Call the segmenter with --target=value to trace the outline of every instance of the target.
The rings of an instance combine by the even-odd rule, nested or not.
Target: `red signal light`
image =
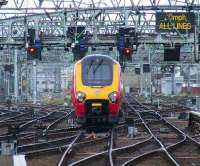
[[[33,47],[28,47],[27,50],[27,59],[30,60],[37,59],[42,60],[41,53],[41,48]]]
[[[35,49],[34,48],[30,48],[29,52],[30,50],[30,52],[34,52]]]
[[[125,53],[128,54],[130,53],[130,50],[129,49],[125,49]]]
[[[131,56],[133,53],[133,48],[124,48],[123,52],[125,56]]]
[[[36,54],[37,50],[36,48],[30,47],[28,48],[27,49],[28,54],[32,55]]]

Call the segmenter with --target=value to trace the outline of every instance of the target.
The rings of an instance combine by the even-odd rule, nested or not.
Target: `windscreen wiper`
[[[94,59],[92,59],[90,63],[89,67],[87,71],[87,76],[94,62]]]
[[[93,70],[93,73],[96,73],[97,69],[100,67],[103,62],[103,59],[100,59],[102,60],[98,63],[97,67]]]

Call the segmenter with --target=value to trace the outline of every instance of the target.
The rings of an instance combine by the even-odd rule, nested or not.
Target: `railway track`
[[[72,153],[71,158],[70,155],[66,157],[67,165],[73,166],[94,164],[95,165],[124,165],[122,166],[131,165],[177,165],[191,165],[199,162],[198,154],[200,153],[199,147],[199,143],[186,134],[180,130],[175,126],[162,117],[158,112],[147,107],[142,105],[129,96],[129,99],[127,99],[128,111],[128,119],[133,118],[134,126],[137,127],[138,131],[140,134],[131,139],[127,137],[127,125],[118,126],[112,130],[111,134],[108,138],[104,138],[104,143],[99,144],[95,141],[94,143],[90,143],[90,145],[84,145],[80,150],[75,148],[75,144],[74,147],[76,152]],[[191,158],[193,160],[184,160],[185,157]],[[182,151],[186,151],[185,148],[190,152],[181,153]],[[92,147],[93,150],[89,149]],[[132,100],[129,102],[130,98]],[[88,149],[85,147],[89,147]]]
[[[148,130],[152,133],[151,134],[154,138],[160,145],[162,150],[166,155],[168,160],[175,165],[186,165],[188,164],[191,165],[200,160],[196,157],[192,158],[195,160],[191,160],[187,161],[187,164],[184,162],[186,161],[181,160],[177,157],[176,152],[176,151],[172,150],[177,148],[175,147],[182,147],[186,146],[188,141],[192,144],[196,146],[193,147],[199,147],[200,146],[198,142],[197,142],[192,138],[188,135],[183,132],[175,126],[162,117],[160,115],[158,112],[151,110],[147,107],[145,107],[138,103],[141,107],[138,111],[138,107],[137,106],[137,111],[135,110],[140,118],[143,122]],[[195,149],[199,149],[198,148],[194,148],[194,151],[195,152],[190,151],[190,155],[185,155],[188,156],[196,156],[195,151]],[[191,147],[188,146],[188,148],[180,148],[182,152],[189,150]],[[168,134],[163,137],[162,135],[161,128],[163,132],[167,132]],[[131,103],[129,103],[130,107],[130,108],[134,110],[134,107],[131,107]],[[156,123],[155,127],[151,124],[155,124]],[[173,136],[173,139],[171,139],[171,136]],[[159,132],[157,131],[160,130]],[[170,138],[169,136],[170,133]],[[198,153],[200,152],[199,150]]]
[[[8,123],[15,123],[18,119],[19,123],[20,129],[16,134],[18,145],[17,151],[21,154],[26,154],[27,166],[65,166],[63,165],[76,166],[94,165],[97,166],[108,165],[113,166],[142,165],[177,165],[175,166],[198,165],[200,162],[200,147],[199,143],[167,120],[161,116],[160,112],[149,105],[144,105],[135,100],[133,96],[126,96],[126,106],[125,117],[126,123],[122,123],[114,127],[107,132],[94,134],[92,133],[87,133],[82,129],[76,126],[73,120],[73,113],[70,109],[64,112],[61,107],[62,111],[58,112],[59,107],[55,107],[51,109],[43,106],[37,115],[34,110],[29,114],[25,111],[16,111],[12,114],[7,110],[0,111],[0,116],[4,117],[0,122],[0,130],[2,126],[6,127]],[[12,137],[12,133],[7,132],[7,134],[0,134],[0,140],[6,140],[9,136]],[[132,136],[130,136],[128,130],[130,126],[136,128],[137,132]],[[35,127],[36,123],[41,123],[43,127],[39,128]]]
[[[1,107],[0,112],[0,116],[2,117],[0,121],[0,140],[3,141],[7,141],[15,139],[17,139],[19,147],[25,144],[27,144],[35,143],[45,138],[49,141],[55,139],[60,139],[66,137],[67,137],[67,135],[66,131],[70,131],[71,127],[70,129],[67,125],[70,123],[65,123],[66,127],[66,128],[55,127],[60,123],[62,123],[62,121],[66,119],[73,118],[73,113],[70,109],[63,111],[63,107],[59,111],[59,107],[58,106],[52,110],[49,107],[47,111],[46,109],[48,108],[40,107],[42,108],[37,107],[37,110],[33,109],[32,107],[27,109],[27,107],[20,107],[17,109],[13,111],[8,110],[5,108]]]

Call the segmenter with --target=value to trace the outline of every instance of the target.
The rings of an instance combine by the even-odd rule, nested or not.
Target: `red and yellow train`
[[[76,118],[78,123],[82,124],[104,122],[114,124],[118,122],[119,118],[119,114],[122,102],[123,94],[123,87],[121,73],[121,69],[120,64],[109,56],[101,55],[88,55],[82,59],[77,62],[74,67],[71,94],[72,102],[75,109]]]

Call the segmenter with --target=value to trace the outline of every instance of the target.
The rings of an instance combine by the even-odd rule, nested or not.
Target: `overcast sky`
[[[88,6],[93,3],[91,2],[93,1],[97,4],[96,5],[100,3],[100,5],[101,7],[112,6],[112,2],[110,1],[113,1],[114,4],[118,4],[116,3],[121,2],[120,4],[121,6],[125,4],[126,6],[130,6],[131,4],[131,0],[86,0],[82,0],[82,2],[81,6],[89,7]],[[39,1],[41,0],[8,0],[8,4],[4,7],[14,7],[16,3],[17,4],[19,8],[22,4],[22,7],[35,7],[35,3],[38,7],[39,5]],[[62,0],[42,0],[44,1],[42,5],[42,7],[54,7],[54,4],[61,4],[59,3],[64,1]],[[140,4],[142,6],[151,5],[150,0],[140,0]],[[157,3],[159,1],[160,6],[161,5],[165,5],[169,4],[168,0],[152,0],[153,1],[154,1]],[[191,3],[194,0],[177,0],[177,4],[182,5],[187,1]],[[72,6],[72,0],[65,0],[65,7],[69,7],[70,3]],[[137,5],[139,1],[139,0],[133,0],[134,4]],[[81,0],[73,0],[78,4]],[[170,0],[173,5],[175,2],[175,0]],[[195,0],[194,3],[197,4],[199,0]]]
[[[78,6],[78,5],[80,1],[82,2],[80,6],[78,7],[87,8],[91,7],[92,2],[94,2],[96,7],[102,7],[100,8],[107,7],[113,7],[113,3],[114,4],[116,8],[118,3],[121,6],[131,6],[131,1],[133,2],[135,6],[137,6],[139,2],[139,6],[150,6],[151,4],[150,0],[74,0],[76,6]],[[31,8],[36,8],[34,7],[39,6],[39,1],[41,0],[8,0],[8,4],[4,6],[0,9],[0,13],[13,13],[6,16],[9,17],[16,16],[16,13],[21,13],[23,12],[19,10],[8,10],[8,8],[12,8],[17,9],[16,6],[19,8],[21,7],[24,8],[30,8],[27,12],[26,10],[27,13],[44,13],[44,10],[32,10]],[[55,4],[57,5],[61,4],[60,6],[62,9],[63,5],[65,6],[63,7],[74,7],[74,5],[73,0],[64,0],[64,4],[63,3],[63,0],[43,0],[42,6],[41,7],[51,8],[55,8]],[[181,0],[174,1],[176,0],[170,0],[171,4],[175,6],[175,2],[178,5],[186,5],[186,1],[190,3],[194,0]],[[167,0],[152,0],[151,1],[156,3],[154,4],[163,5],[169,5],[169,1]],[[194,4],[198,4],[200,0],[195,0],[194,1]],[[52,12],[55,10],[47,10],[47,12]],[[5,17],[0,15],[0,18],[5,18]],[[23,13],[25,13],[25,12],[24,10]]]

